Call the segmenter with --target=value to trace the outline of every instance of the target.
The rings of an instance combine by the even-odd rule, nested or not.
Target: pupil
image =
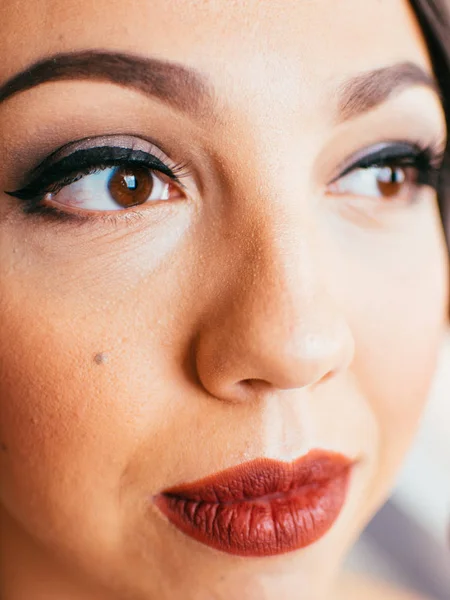
[[[131,191],[135,191],[139,185],[136,176],[131,174],[127,174],[123,176],[125,186]]]
[[[382,183],[399,184],[404,183],[405,179],[405,175],[402,169],[389,167],[385,167],[380,171],[379,176],[379,181]]]
[[[399,183],[400,181],[400,179],[399,174],[397,170],[392,170],[391,178],[391,182],[394,183]]]

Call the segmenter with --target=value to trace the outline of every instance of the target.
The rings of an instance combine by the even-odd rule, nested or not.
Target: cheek
[[[86,499],[89,486],[95,481],[107,480],[111,469],[102,455],[92,454],[92,442],[96,439],[100,448],[102,440],[107,445],[111,436],[111,414],[104,399],[94,391],[96,379],[88,368],[81,367],[76,354],[83,351],[82,343],[75,339],[55,339],[51,333],[38,329],[32,330],[26,320],[21,318],[0,324],[0,337],[14,340],[10,354],[0,353],[1,375],[1,437],[8,450],[3,458],[2,471],[2,500],[8,509],[19,518],[23,515],[34,520],[34,515],[40,520],[46,515],[50,515],[57,528],[59,517],[65,518],[59,509],[77,501],[85,495]],[[37,512],[30,509],[40,507]]]
[[[369,392],[371,407],[376,417],[380,431],[380,445],[382,462],[391,474],[395,471],[417,428],[435,369],[437,354],[441,339],[442,327],[438,322],[430,323],[411,321],[411,327],[402,330],[397,320],[386,329],[381,325],[372,334],[373,346],[367,350],[365,363],[359,370]]]
[[[26,287],[22,284],[23,289],[9,290],[9,300],[0,319],[0,340],[12,340],[6,349],[4,343],[0,349],[0,439],[6,451],[1,453],[0,495],[2,504],[31,533],[57,548],[63,540],[70,546],[79,544],[78,539],[90,539],[93,548],[105,546],[105,540],[119,534],[120,518],[120,482],[129,460],[142,437],[145,422],[148,431],[148,420],[143,401],[153,392],[147,381],[137,384],[144,378],[136,378],[123,342],[125,323],[122,330],[114,330],[112,315],[105,315],[104,320],[89,321],[82,319],[74,312],[58,317],[44,297],[25,297]],[[147,403],[147,411],[153,410],[153,422],[158,424],[158,405],[149,408]],[[111,349],[112,353],[95,360],[97,352]],[[44,526],[52,522],[51,530]]]
[[[111,252],[106,261],[91,251],[92,260],[57,261],[42,241],[42,248],[25,246],[12,256],[14,236],[8,245],[8,229],[5,236],[0,227],[0,255],[6,259],[0,262],[0,341],[8,340],[8,345],[0,342],[0,442],[7,451],[0,451],[0,502],[24,529],[54,551],[71,556],[68,562],[85,561],[85,571],[106,556],[115,559],[114,552],[120,552],[124,524],[131,515],[140,514],[142,498],[163,486],[165,472],[160,457],[167,455],[168,440],[173,440],[172,423],[181,420],[167,408],[168,382],[177,381],[179,365],[170,362],[161,347],[171,335],[172,306],[166,300],[162,311],[161,289],[169,296],[174,291],[165,281],[152,276],[150,286],[148,273],[150,269],[144,245],[139,265]],[[148,468],[140,489],[132,470],[136,456],[144,456]],[[28,239],[30,246],[34,239],[31,234]]]
[[[424,257],[408,270],[397,271],[398,277],[393,273],[384,272],[386,279],[384,283],[380,280],[369,283],[366,288],[371,297],[366,303],[366,313],[358,313],[357,306],[351,318],[359,321],[354,323],[357,350],[354,367],[379,431],[378,458],[378,468],[371,495],[376,503],[383,498],[392,485],[400,465],[417,429],[435,371],[436,363],[444,332],[448,302],[448,267],[440,247],[425,248]],[[430,239],[437,240],[439,236],[433,235]],[[371,318],[367,318],[367,312],[371,313]]]

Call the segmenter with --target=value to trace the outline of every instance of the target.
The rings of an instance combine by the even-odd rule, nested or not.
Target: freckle
[[[2,451],[6,453],[8,450],[7,445],[4,443],[0,443],[0,447]]]
[[[98,365],[100,365],[108,363],[108,355],[105,353],[102,352],[97,354],[94,357],[94,362]]]

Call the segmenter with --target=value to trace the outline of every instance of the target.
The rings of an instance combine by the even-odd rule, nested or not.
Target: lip
[[[281,554],[306,547],[324,536],[339,516],[345,502],[351,470],[355,462],[342,454],[313,450],[306,455],[290,463],[267,458],[259,458],[228,469],[200,480],[175,486],[164,490],[154,497],[155,504],[174,526],[190,537],[208,546],[233,555],[261,557]]]

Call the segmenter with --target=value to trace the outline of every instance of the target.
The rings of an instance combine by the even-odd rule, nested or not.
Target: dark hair
[[[450,134],[450,0],[409,0],[416,14],[426,40],[433,65],[436,78],[439,84],[443,100],[447,123],[447,127]],[[450,252],[450,142],[449,140],[445,155],[439,189],[439,205],[447,237],[447,244]]]

